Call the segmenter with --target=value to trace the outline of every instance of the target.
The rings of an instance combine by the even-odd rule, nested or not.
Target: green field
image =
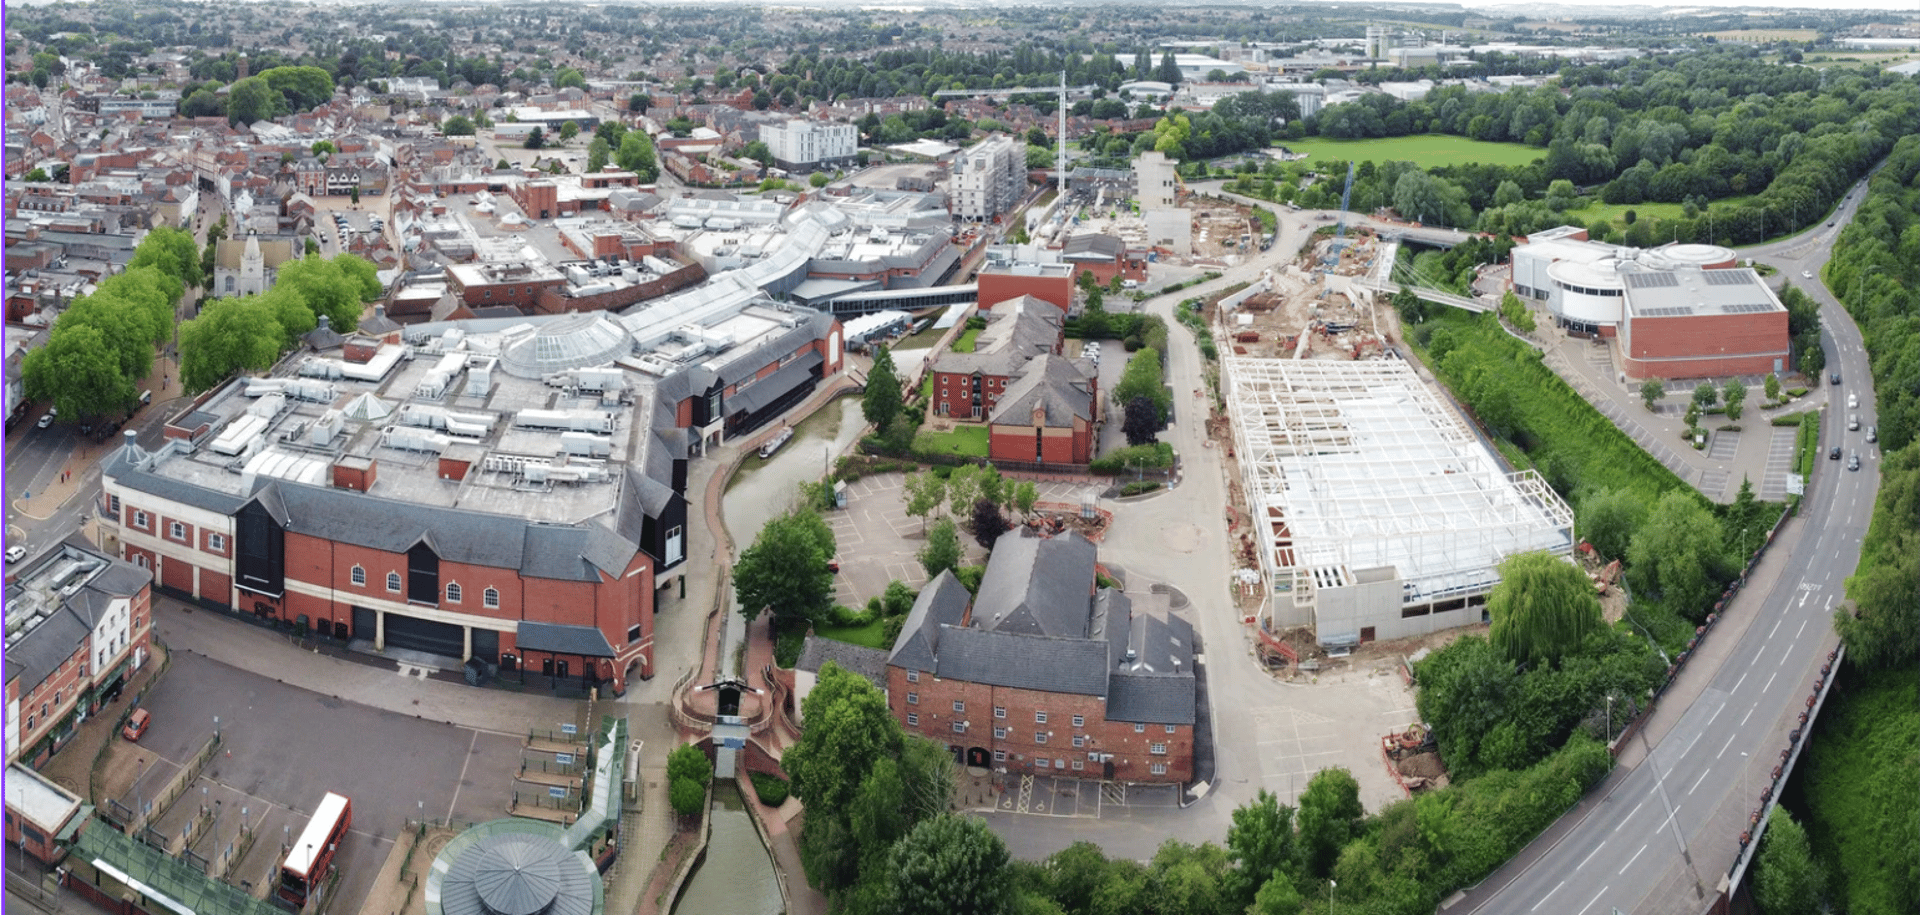
[[[1671,220],[1684,217],[1684,205],[1677,203],[1645,202],[1637,204],[1606,204],[1596,200],[1580,210],[1570,210],[1565,213],[1569,220],[1577,220],[1580,225],[1590,225],[1597,221],[1605,221],[1624,227],[1624,213],[1632,209],[1640,220],[1654,219]],[[1754,195],[1718,199],[1711,203],[1711,210],[1722,212],[1737,207],[1752,199]]]
[[[1391,161],[1412,161],[1428,168],[1471,163],[1489,163],[1510,166],[1525,165],[1545,156],[1545,150],[1521,144],[1487,142],[1446,135],[1429,134],[1413,136],[1350,141],[1315,139],[1289,141],[1283,144],[1296,153],[1302,153],[1314,160]]]

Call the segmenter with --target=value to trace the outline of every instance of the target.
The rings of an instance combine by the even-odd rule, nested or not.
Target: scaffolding
[[[1399,359],[1352,361],[1227,358],[1223,371],[1240,467],[1268,591],[1270,627],[1315,622],[1323,642],[1354,633],[1327,631],[1322,592],[1397,580],[1398,602],[1368,598],[1365,626],[1384,638],[1443,628],[1421,608],[1465,609],[1497,582],[1496,566],[1506,556],[1535,549],[1568,556],[1573,546],[1572,510],[1533,470],[1509,474],[1476,435]]]

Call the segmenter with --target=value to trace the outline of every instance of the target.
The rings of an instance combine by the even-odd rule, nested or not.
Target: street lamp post
[[[1607,702],[1606,713],[1606,741],[1610,747],[1613,736],[1611,729],[1611,707],[1616,697],[1610,692],[1606,697]]]
[[[1329,910],[1331,910],[1334,904],[1334,891],[1337,886],[1337,881],[1330,879],[1329,882]]]

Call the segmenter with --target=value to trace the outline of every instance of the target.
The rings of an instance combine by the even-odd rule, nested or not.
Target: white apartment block
[[[975,221],[986,221],[1011,211],[1018,201],[1025,161],[1024,145],[1011,136],[994,135],[965,150],[952,160],[951,188],[953,213],[960,218]]]
[[[769,149],[778,167],[790,171],[810,171],[823,166],[838,165],[850,162],[856,154],[858,143],[857,129],[853,124],[824,122],[793,119],[779,125],[760,125],[759,138]]]

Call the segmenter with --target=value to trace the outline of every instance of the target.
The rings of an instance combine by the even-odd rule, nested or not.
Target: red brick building
[[[1116,277],[1138,281],[1146,279],[1147,263],[1144,251],[1129,251],[1123,241],[1117,237],[1097,234],[1081,234],[1069,238],[1061,250],[1061,260],[1073,267],[1073,279],[1077,282],[1081,273],[1091,273],[1099,285],[1105,286]]]
[[[984,267],[977,275],[978,301],[984,303],[998,303],[1029,297],[1049,302],[1065,313],[1072,309],[1074,289],[1074,267],[1066,264],[1010,264]]]
[[[971,353],[937,352],[933,372],[931,414],[937,416],[979,421],[991,416],[1001,396],[1035,357],[1048,354],[1059,355],[1064,341],[1064,313],[1036,298],[1025,296],[995,304],[986,316],[988,324],[978,335]]]
[[[1004,390],[990,416],[989,457],[994,460],[1088,465],[1094,457],[1098,394],[1092,366],[1050,354],[1031,360]]]
[[[1136,614],[1126,594],[1096,587],[1094,545],[1076,534],[1048,539],[1022,532],[1003,537],[996,545],[975,600],[949,571],[941,574],[919,596],[885,664],[885,685],[891,710],[909,731],[947,744],[958,762],[1007,772],[1056,774],[1128,782],[1182,783],[1193,779],[1197,689],[1191,626],[1179,618]]]
[[[118,696],[125,680],[149,658],[151,635],[151,578],[143,569],[96,551],[83,543],[67,542],[33,560],[6,583],[6,759],[10,764],[18,759],[37,766],[72,737],[79,722]]]
[[[1755,271],[1747,268],[1625,274],[1625,316],[1619,336],[1623,369],[1629,378],[1691,378],[1770,374],[1792,370],[1787,311]]]

